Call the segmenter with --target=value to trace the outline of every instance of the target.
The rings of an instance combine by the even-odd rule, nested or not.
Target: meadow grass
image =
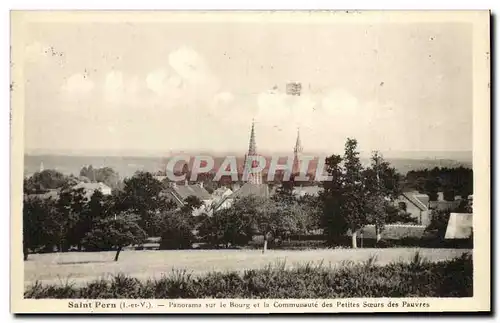
[[[472,258],[468,252],[454,259],[435,262],[430,261],[419,253],[415,253],[411,261],[407,262],[396,261],[383,265],[378,264],[376,255],[371,257],[366,261],[361,263],[328,264],[307,262],[288,268],[285,261],[272,263],[260,269],[249,269],[242,272],[232,271],[213,271],[200,275],[194,275],[186,270],[174,269],[164,274],[159,278],[142,280],[122,274],[115,275],[108,279],[100,279],[89,282],[81,286],[77,286],[68,281],[57,284],[44,284],[36,281],[25,289],[24,298],[92,299],[109,298],[160,298],[164,299],[177,298],[338,298],[361,297],[471,297],[473,289]]]

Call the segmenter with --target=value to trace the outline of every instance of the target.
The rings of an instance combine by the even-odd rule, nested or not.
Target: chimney
[[[188,183],[187,177],[184,182],[184,185],[187,186],[188,186],[189,182]]]
[[[199,184],[199,185],[202,189],[204,187],[204,183],[201,181]]]

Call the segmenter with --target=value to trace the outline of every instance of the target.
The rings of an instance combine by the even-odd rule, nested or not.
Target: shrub
[[[155,280],[140,281],[134,278],[118,275],[110,281],[100,280],[79,288],[69,284],[61,286],[44,286],[37,282],[25,290],[24,298],[203,298],[337,298],[370,297],[471,297],[473,292],[472,261],[470,254],[465,254],[456,259],[434,263],[428,261],[416,253],[410,262],[401,262],[380,266],[376,262],[376,257],[370,257],[367,262],[358,264],[351,263],[336,267],[324,267],[321,262],[318,266],[311,263],[299,265],[291,269],[283,262],[256,270],[246,270],[242,274],[235,272],[213,272],[197,277],[183,270],[174,270],[171,275]]]

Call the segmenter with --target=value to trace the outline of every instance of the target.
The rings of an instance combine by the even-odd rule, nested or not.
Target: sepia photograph
[[[209,313],[474,311],[490,311],[490,110],[489,11],[436,12],[330,11],[249,12],[11,11],[11,260],[12,308],[13,312],[104,312]]]

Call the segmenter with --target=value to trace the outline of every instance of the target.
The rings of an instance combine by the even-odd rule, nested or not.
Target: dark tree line
[[[444,199],[448,201],[453,201],[456,195],[458,195],[465,199],[473,193],[473,173],[472,169],[463,167],[453,168],[436,168],[413,171],[408,172],[405,178],[404,185],[409,188],[415,189],[422,193],[429,195],[430,201],[436,201],[438,198],[438,192],[443,191]]]
[[[163,185],[149,173],[139,172],[124,182],[124,190],[116,191],[111,195],[104,195],[97,189],[89,198],[83,188],[76,189],[71,186],[60,186],[57,198],[41,196],[30,191],[31,187],[25,187],[23,214],[23,248],[26,260],[29,252],[57,250],[63,252],[75,248],[79,250],[117,250],[117,257],[124,246],[143,242],[146,237],[158,234],[158,226],[173,207],[172,202],[160,194]],[[59,180],[60,175],[54,173]],[[26,182],[31,182],[29,178]]]

